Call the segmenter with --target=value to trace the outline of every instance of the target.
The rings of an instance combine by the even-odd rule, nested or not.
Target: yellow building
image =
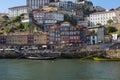
[[[3,43],[4,41],[4,44],[19,44],[17,45],[21,44],[19,45],[30,44],[47,44],[47,33],[9,33],[11,34],[1,35],[0,36],[0,42]],[[5,38],[4,39],[4,37],[5,37]]]
[[[6,44],[27,44],[28,40],[27,39],[27,35],[29,35],[25,33],[19,34],[21,33],[15,33],[11,34],[8,34],[6,40]]]

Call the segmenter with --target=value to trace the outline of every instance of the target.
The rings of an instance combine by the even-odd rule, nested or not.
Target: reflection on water
[[[11,59],[13,60],[7,59],[0,59],[0,80],[120,80],[120,62],[110,61],[101,61],[103,62],[97,61],[87,60],[83,62],[82,62],[78,59],[63,59],[46,61],[42,60],[21,60]]]

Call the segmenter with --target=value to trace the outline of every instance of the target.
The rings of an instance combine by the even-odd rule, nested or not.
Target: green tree
[[[110,25],[114,22],[112,21],[114,20],[110,19],[106,22]]]
[[[16,17],[16,18],[11,21],[13,23],[17,22],[21,22],[22,20],[23,18],[24,20],[24,14],[20,14],[22,15]]]
[[[89,8],[84,7],[84,14],[86,14],[86,15],[90,14],[90,12]]]
[[[25,23],[23,23],[24,29],[24,31],[28,31],[29,29],[29,23],[27,22]]]
[[[97,23],[96,25],[103,25],[101,23]]]
[[[37,27],[34,27],[34,32],[37,32]]]
[[[64,17],[64,21],[70,22],[73,26],[76,26],[77,25],[77,21],[75,16],[71,16],[67,14],[65,14]]]
[[[61,6],[59,8],[60,10],[64,10],[62,9],[65,7]]]
[[[5,27],[7,28],[4,28],[4,33],[6,34],[10,32],[10,28],[9,27]]]
[[[115,27],[111,26],[110,26],[106,28],[107,33],[112,33],[117,31],[117,29]]]
[[[5,15],[1,17],[3,18],[3,19],[7,21],[10,20],[8,16],[6,15]]]
[[[0,22],[1,22],[1,26],[5,26],[4,27],[8,25],[10,19],[9,18],[7,15],[5,15],[1,17],[1,21]]]

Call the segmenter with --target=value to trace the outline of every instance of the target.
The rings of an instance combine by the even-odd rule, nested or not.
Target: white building
[[[10,8],[9,9],[9,16],[11,17],[15,17],[20,15],[21,14],[29,12],[28,11],[28,6],[18,6]]]
[[[33,14],[35,20],[40,24],[50,24],[57,23],[59,21],[64,21],[64,15],[60,13],[50,12],[44,12],[38,11],[34,11]]]
[[[112,19],[112,21],[115,16],[116,18],[116,14],[115,11],[107,11],[103,12],[97,12],[90,14],[89,19],[88,17],[90,24],[90,26],[94,26],[99,23],[103,25],[106,25],[108,20]]]
[[[28,22],[30,22],[29,14],[27,13],[25,14],[24,15],[24,19],[22,21],[23,23]]]
[[[35,9],[39,9],[46,5],[48,5],[50,1],[48,0],[26,0],[27,6],[29,6],[30,9],[34,10]]]
[[[112,34],[112,38],[113,40],[117,40],[118,38],[118,34]]]

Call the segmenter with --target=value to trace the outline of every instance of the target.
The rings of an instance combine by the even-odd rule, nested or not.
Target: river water
[[[48,60],[49,61],[41,60],[33,60],[15,59],[0,59],[0,80],[120,80],[120,62],[112,61],[96,61],[88,60],[82,61],[79,59],[64,59]]]

